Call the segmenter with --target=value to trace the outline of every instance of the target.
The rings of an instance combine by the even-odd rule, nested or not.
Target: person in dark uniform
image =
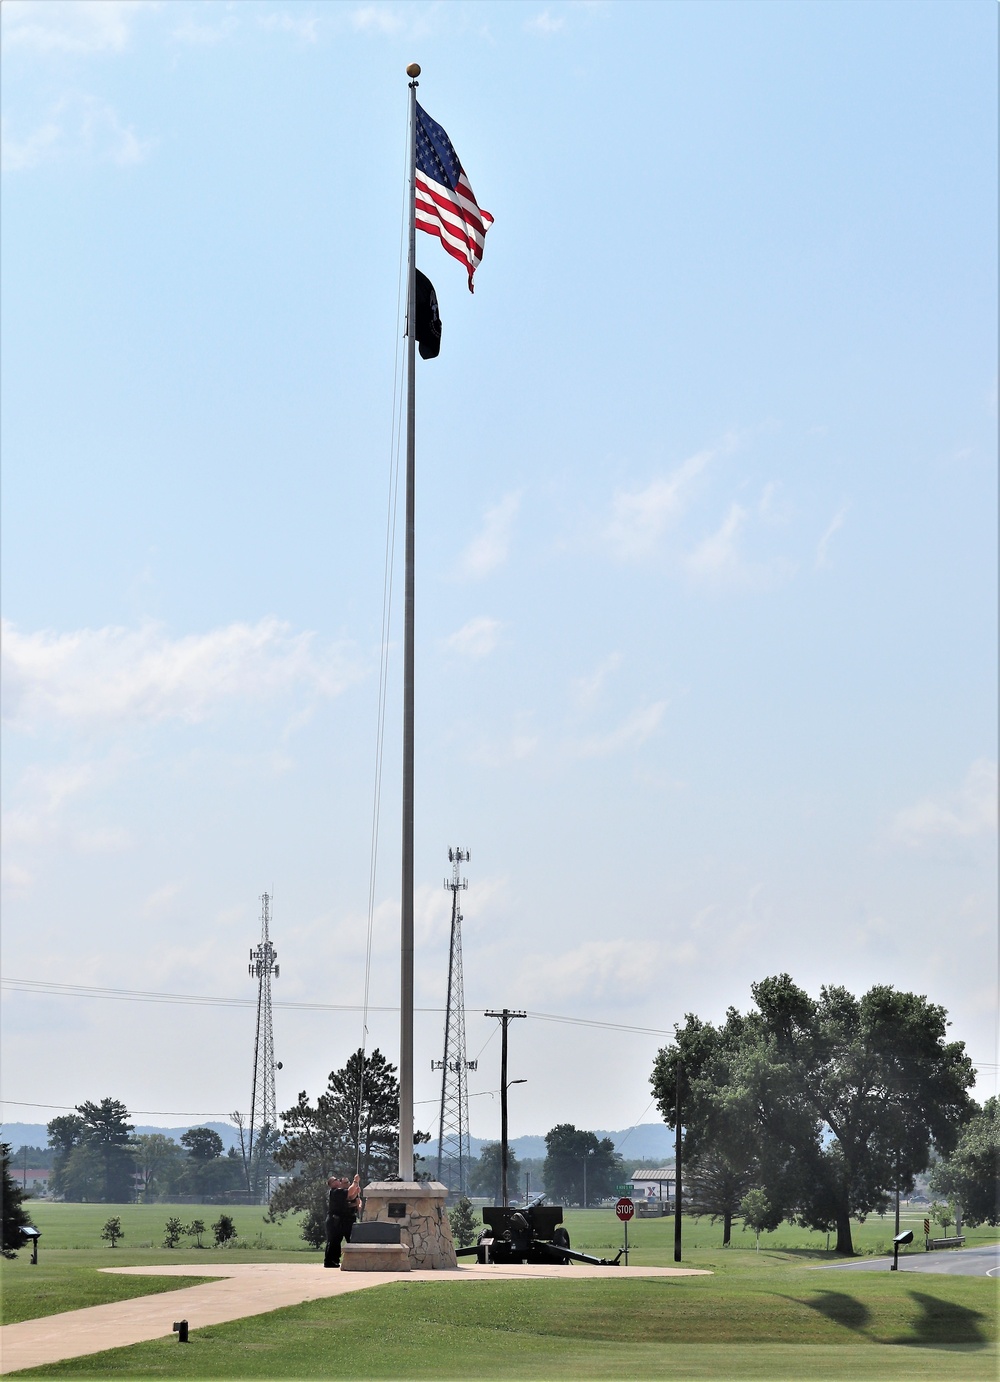
[[[356,1174],[352,1183],[345,1178],[334,1176],[328,1177],[329,1197],[326,1224],[326,1247],[324,1259],[324,1267],[332,1268],[339,1267],[343,1241],[350,1241],[352,1229],[361,1207],[360,1177]]]

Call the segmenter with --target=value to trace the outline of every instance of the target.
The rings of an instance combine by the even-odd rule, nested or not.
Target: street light
[[[508,1127],[507,1104],[507,1091],[513,1084],[526,1083],[527,1079],[506,1080],[504,1071],[504,1078],[501,1085],[501,1119],[502,1123],[501,1148],[501,1200],[504,1207],[508,1206]]]

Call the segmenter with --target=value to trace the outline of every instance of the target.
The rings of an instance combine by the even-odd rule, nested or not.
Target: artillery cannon
[[[457,1250],[457,1256],[476,1256],[479,1263],[504,1265],[519,1263],[542,1265],[567,1265],[572,1261],[580,1261],[592,1265],[618,1265],[622,1251],[613,1259],[605,1259],[572,1250],[568,1232],[562,1224],[563,1207],[543,1204],[537,1201],[522,1208],[494,1206],[482,1209],[484,1224],[477,1246]]]

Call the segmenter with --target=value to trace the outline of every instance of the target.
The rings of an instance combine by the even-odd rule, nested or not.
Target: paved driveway
[[[898,1271],[940,1274],[1000,1277],[1000,1244],[983,1247],[944,1249],[928,1252],[923,1250],[900,1253]],[[864,1271],[889,1271],[891,1264],[891,1257],[866,1258],[822,1266],[819,1270]]]

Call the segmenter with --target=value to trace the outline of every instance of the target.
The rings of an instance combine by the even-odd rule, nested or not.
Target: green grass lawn
[[[989,1279],[880,1273],[827,1273],[811,1269],[835,1259],[825,1249],[825,1236],[786,1226],[762,1238],[759,1254],[752,1235],[735,1231],[733,1248],[721,1249],[721,1226],[684,1220],[684,1265],[709,1269],[713,1277],[642,1281],[586,1280],[572,1268],[557,1282],[405,1282],[201,1330],[194,1319],[186,1347],[170,1338],[35,1370],[37,1376],[443,1378],[645,1378],[996,1379],[997,1283]],[[234,1218],[244,1240],[262,1234],[261,1245],[234,1250],[159,1247],[166,1217],[215,1219],[215,1206],[85,1206],[38,1203],[31,1206],[42,1235],[39,1267],[31,1267],[26,1253],[0,1267],[4,1320],[9,1321],[180,1286],[181,1280],[109,1277],[96,1269],[106,1265],[184,1263],[197,1279],[199,1264],[223,1261],[319,1261],[298,1236],[298,1224],[267,1225],[260,1210],[235,1211]],[[566,1212],[574,1247],[611,1257],[622,1244],[622,1227],[609,1209]],[[673,1265],[673,1219],[634,1221],[629,1231],[632,1265]],[[892,1218],[855,1227],[858,1251],[880,1251],[892,1240]],[[100,1240],[100,1228],[110,1215],[119,1213],[127,1237],[114,1251]],[[997,1229],[971,1232],[970,1243],[997,1241]],[[902,1226],[920,1229],[919,1215]]]
[[[169,1338],[39,1369],[21,1375],[62,1377],[365,1378],[726,1378],[975,1379],[996,1377],[995,1285],[987,1279],[864,1274],[838,1280],[789,1264],[759,1266],[732,1268],[713,1278],[576,1281],[570,1268],[565,1281],[473,1283],[401,1283],[200,1330],[194,1320],[188,1346]]]

